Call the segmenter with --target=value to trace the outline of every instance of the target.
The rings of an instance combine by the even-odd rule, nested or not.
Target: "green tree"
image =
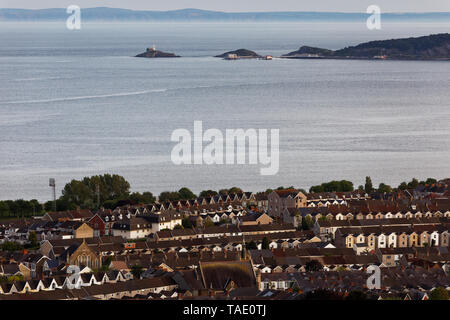
[[[0,201],[0,217],[8,217],[10,216],[10,212],[8,204],[4,201]]]
[[[215,226],[214,222],[210,219],[206,219],[204,223],[204,227],[206,228],[213,227]]]
[[[197,198],[197,196],[189,189],[185,187],[183,187],[178,191],[179,197],[180,195],[180,200],[188,200]]]
[[[332,192],[349,192],[354,190],[353,183],[349,181],[345,180],[338,181],[334,181],[336,180],[324,183],[320,184],[322,185],[312,186],[310,189],[310,193]]]
[[[409,187],[408,186],[406,182],[402,182],[398,187],[399,190],[405,190]]]
[[[269,249],[269,241],[267,237],[264,237],[262,240],[262,246],[261,246],[263,250],[268,249]]]
[[[114,200],[127,198],[129,194],[130,185],[122,176],[106,174],[104,175],[99,175],[90,177],[86,177],[81,180],[73,180],[65,185],[60,200],[62,200],[68,205],[73,206],[71,205],[79,206],[83,208],[97,208],[97,189],[99,194],[100,205],[107,200]]]
[[[153,203],[157,200],[151,192],[146,192],[142,193],[142,194],[138,192],[134,192],[127,197],[128,200],[130,200],[131,204],[148,204]],[[105,203],[102,205],[105,206]],[[110,201],[112,200],[108,200],[106,201]],[[125,200],[127,199],[122,199]]]
[[[391,186],[388,185],[383,183],[380,183],[377,191],[380,193],[388,193],[392,192],[392,190]]]
[[[8,277],[8,281],[9,283],[13,283],[21,281],[24,281],[24,276],[20,274],[16,275],[13,275]]]
[[[409,182],[407,186],[409,190],[410,189],[414,189],[418,187],[419,185],[419,181],[415,178],[414,178],[410,181],[412,182]]]
[[[237,187],[233,187],[228,190],[228,194],[244,193],[242,192],[244,191],[240,188]]]
[[[178,192],[176,192],[164,191],[163,193],[162,191],[158,198],[160,202],[167,202],[180,200],[180,196]]]
[[[428,185],[433,185],[437,183],[437,180],[433,178],[429,178],[425,181],[420,183],[420,184],[425,185],[425,184]]]
[[[365,181],[364,189],[366,193],[370,194],[373,190],[373,185],[371,179],[371,177],[370,176],[366,176]]]
[[[302,219],[302,229],[305,230],[311,230],[314,225],[314,220],[309,216],[307,216]]]
[[[205,190],[201,192],[200,191],[199,197],[210,197],[218,195],[218,193],[216,191],[212,190]]]
[[[430,299],[433,300],[449,300],[449,293],[445,288],[441,287],[436,287],[438,288],[433,289],[430,294]]]
[[[30,242],[30,246],[34,248],[35,247],[38,245],[36,233],[33,231],[29,233],[28,241]]]
[[[22,250],[24,249],[23,246],[16,242],[8,241],[7,241],[0,245],[1,251],[7,251],[12,252]]]

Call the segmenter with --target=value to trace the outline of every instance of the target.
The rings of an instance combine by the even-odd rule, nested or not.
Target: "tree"
[[[220,195],[228,195],[228,189],[220,189],[219,192]]]
[[[413,178],[407,185],[408,189],[414,189],[418,187],[419,185],[419,181],[415,178]]]
[[[143,267],[139,265],[133,265],[131,268],[131,272],[134,278],[136,279],[140,279],[141,275],[143,272]]]
[[[321,185],[313,186],[310,189],[310,193],[335,192],[349,192],[354,190],[353,183],[350,181],[345,180],[337,181],[334,180],[329,182],[323,183]]]
[[[0,217],[8,217],[10,214],[10,212],[8,204],[4,201],[0,201]]]
[[[433,178],[427,178],[426,181],[421,181],[420,184],[423,185],[429,185],[429,186],[433,185],[437,183],[437,180]]]
[[[207,228],[215,226],[214,222],[210,219],[206,219],[204,223],[204,227]]]
[[[314,271],[319,271],[323,269],[323,265],[317,260],[312,260],[305,264],[305,270],[309,272]]]
[[[233,187],[228,190],[228,194],[244,193],[242,192],[244,191],[240,188],[237,187]]]
[[[29,233],[28,241],[30,242],[30,246],[34,248],[35,247],[38,245],[36,233],[33,231]]]
[[[373,185],[371,179],[371,177],[370,176],[366,176],[365,181],[364,189],[367,194],[371,193],[373,190]]]
[[[184,229],[182,225],[178,224],[174,226],[174,229],[178,230],[179,229]]]
[[[142,194],[138,192],[134,192],[127,197],[127,199],[121,199],[124,200],[130,200],[130,204],[145,204],[154,203],[156,199],[152,193],[150,192],[146,192],[142,193]],[[106,200],[105,203],[102,205],[105,207]],[[108,200],[106,201],[110,201],[112,200]]]
[[[16,274],[18,275],[13,275],[8,277],[8,281],[9,283],[13,283],[21,281],[24,281],[24,276],[20,274]]]
[[[197,196],[189,189],[185,187],[183,187],[178,191],[179,197],[180,195],[180,200],[188,200],[197,198]]]
[[[218,193],[216,191],[212,190],[205,190],[201,192],[200,191],[199,197],[210,197],[218,195]]]
[[[269,249],[269,241],[267,237],[264,237],[262,240],[262,249],[265,250],[265,249]]]
[[[405,190],[409,187],[408,186],[406,182],[402,182],[398,187],[399,190]]]
[[[314,220],[309,216],[307,216],[302,219],[302,229],[305,230],[311,230],[314,225]]]
[[[81,180],[73,180],[65,185],[60,200],[64,201],[66,204],[71,205],[79,206],[83,208],[96,208],[98,204],[98,198],[99,196],[100,205],[107,200],[114,200],[127,198],[129,194],[130,185],[122,176],[106,174],[104,175],[99,175],[90,177],[86,177]],[[98,191],[98,196],[97,195],[97,189]]]
[[[16,251],[23,250],[23,245],[22,247],[19,243],[10,241],[7,241],[0,245],[1,251],[7,251],[12,252]]]
[[[387,185],[383,183],[380,183],[377,191],[380,193],[388,193],[392,192],[392,190],[391,186]]]
[[[449,300],[449,293],[445,288],[441,287],[436,287],[438,288],[433,289],[430,294],[430,299],[433,300]]]
[[[178,192],[176,192],[164,191],[163,193],[162,191],[158,198],[160,202],[164,202],[175,201],[180,200],[180,196]]]

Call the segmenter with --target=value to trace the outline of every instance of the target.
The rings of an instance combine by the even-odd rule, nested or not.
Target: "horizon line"
[[[125,10],[137,12],[168,12],[187,11],[191,10],[209,12],[230,14],[267,13],[330,13],[353,14],[369,14],[363,11],[300,11],[296,10],[270,11],[224,11],[204,9],[194,8],[185,8],[165,10],[139,9],[133,9],[121,7],[114,7],[101,6],[97,7],[79,7],[82,9],[112,9]],[[0,9],[1,10],[27,10],[31,11],[50,10],[64,10],[68,7],[58,7],[36,8],[26,8],[8,7],[4,7]],[[384,14],[422,14],[445,13],[450,13],[450,11],[406,11],[402,12],[396,11],[385,11]]]

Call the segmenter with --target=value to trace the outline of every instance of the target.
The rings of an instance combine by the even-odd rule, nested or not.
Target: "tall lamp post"
[[[53,209],[56,213],[56,185],[55,180],[54,178],[50,178],[49,181],[49,185],[52,189],[53,193]]]

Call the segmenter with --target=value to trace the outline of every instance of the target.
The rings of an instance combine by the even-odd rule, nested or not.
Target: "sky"
[[[369,5],[377,5],[381,8],[382,12],[424,12],[443,11],[450,12],[450,0],[317,0],[313,1],[309,0],[168,0],[164,1],[150,0],[0,0],[0,8],[25,8],[29,9],[50,8],[65,8],[71,5],[77,5],[82,8],[95,7],[108,7],[125,8],[139,10],[162,10],[160,11],[190,8],[197,8],[199,9],[232,12],[255,11],[313,11],[344,12],[365,12]]]

